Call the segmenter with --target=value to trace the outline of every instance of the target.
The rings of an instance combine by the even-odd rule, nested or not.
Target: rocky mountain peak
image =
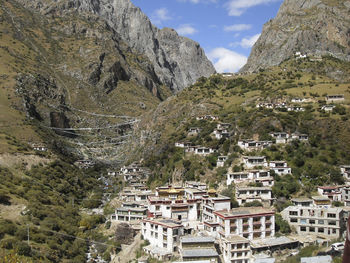
[[[167,86],[174,92],[181,90],[187,86],[193,84],[199,77],[204,76],[208,77],[216,71],[208,59],[199,44],[187,38],[178,35],[175,30],[166,28],[162,29],[155,27],[144,13],[129,0],[83,0],[69,1],[59,0],[54,2],[41,0],[18,0],[27,6],[38,9],[43,13],[50,14],[56,13],[62,16],[69,12],[78,10],[80,14],[88,15],[93,14],[104,20],[109,26],[115,30],[121,39],[127,43],[134,52],[142,54],[146,56],[154,67],[154,71],[161,83]]]
[[[341,60],[350,61],[350,20],[348,19],[350,10],[350,1],[318,0],[285,0],[281,6],[276,18],[267,22],[264,26],[261,36],[255,44],[247,63],[241,70],[247,72],[259,69],[278,65],[285,60],[294,56],[297,51],[310,56],[332,56]]]

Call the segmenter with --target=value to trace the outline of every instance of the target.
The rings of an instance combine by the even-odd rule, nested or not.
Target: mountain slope
[[[312,56],[320,56],[329,55],[345,61],[350,61],[350,21],[349,17],[350,7],[350,1],[318,0],[285,0],[280,9],[275,19],[271,20],[265,24],[261,35],[253,48],[247,63],[240,71],[248,72],[277,65],[283,61],[294,56],[297,51]]]
[[[121,159],[122,143],[138,117],[155,107],[174,92],[193,82],[202,75],[209,75],[214,71],[211,64],[198,44],[188,39],[178,36],[174,30],[168,29],[159,30],[153,26],[145,15],[128,1],[114,1],[112,11],[107,13],[108,3],[100,1],[0,1],[1,13],[0,68],[2,73],[1,106],[6,113],[0,116],[1,131],[9,133],[16,126],[15,136],[28,142],[50,141],[55,148],[59,148],[85,158],[93,158],[107,162]],[[145,26],[143,34],[136,34],[135,28]],[[40,126],[40,135],[34,130]],[[117,23],[124,16],[124,23]],[[24,128],[26,132],[18,132]]]
[[[89,15],[94,14],[104,21],[117,32],[120,37],[131,47],[134,52],[144,54],[150,61],[154,67],[155,72],[161,83],[168,87],[175,92],[181,90],[189,85],[193,84],[199,77],[204,76],[208,77],[216,71],[211,63],[206,57],[202,49],[199,44],[187,38],[179,36],[174,29],[165,28],[161,30],[152,25],[148,17],[138,8],[133,5],[130,0],[90,0],[68,1],[61,0],[54,3],[48,1],[34,0],[36,1],[20,0],[25,6],[41,10],[41,14],[48,14],[52,16],[64,17],[77,11],[81,15]]]

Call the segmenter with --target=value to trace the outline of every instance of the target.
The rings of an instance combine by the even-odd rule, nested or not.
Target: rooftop
[[[294,198],[293,197],[292,202],[312,202],[312,199],[310,199],[306,197],[301,197],[297,198]]]
[[[310,257],[306,258],[306,257],[301,258],[301,263],[331,263],[332,261],[332,257],[328,255],[326,256]]]
[[[221,211],[213,212],[216,214],[223,217],[230,217],[249,216],[253,216],[259,214],[273,214],[276,212],[273,210],[268,208],[258,207],[238,207],[240,208],[235,208],[230,210],[230,211],[225,210]]]
[[[175,228],[182,227],[182,225],[180,221],[169,219],[160,218],[158,219],[146,219],[143,221],[149,222],[155,224],[162,225],[166,227]]]
[[[208,237],[192,236],[184,236],[186,237],[181,237],[180,239],[181,243],[206,243],[213,242],[214,244],[215,239],[212,237]]]
[[[277,237],[267,238],[259,240],[255,240],[251,241],[251,247],[254,248],[259,248],[268,247],[285,245],[297,242],[300,242],[293,239],[291,239],[285,236],[281,236],[283,237]]]
[[[219,256],[216,250],[214,249],[192,249],[190,250],[183,250],[182,253],[182,257],[185,258],[190,258],[197,257],[201,258],[206,257],[217,257]]]
[[[237,187],[236,191],[252,191],[259,190],[270,191],[273,189],[270,187]]]
[[[311,198],[315,201],[330,201],[330,199],[326,196],[314,196]]]
[[[246,238],[242,237],[238,235],[230,235],[224,238],[223,239],[228,241],[232,243],[249,243],[249,240]]]

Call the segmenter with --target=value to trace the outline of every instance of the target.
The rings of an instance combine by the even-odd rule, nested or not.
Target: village
[[[309,136],[296,131],[292,133],[282,131],[269,133],[271,140],[243,139],[238,140],[237,145],[243,153],[235,160],[235,167],[241,167],[240,171],[236,171],[232,165],[227,169],[226,181],[222,182],[219,188],[214,188],[205,183],[198,181],[173,180],[165,185],[150,190],[147,186],[147,181],[152,171],[142,166],[141,162],[122,167],[119,171],[109,172],[112,176],[121,177],[127,184],[119,194],[120,205],[110,217],[112,224],[127,223],[148,243],[143,248],[144,257],[139,258],[138,262],[148,262],[147,257],[162,261],[209,263],[217,262],[244,263],[266,263],[281,262],[289,256],[298,254],[301,248],[313,245],[324,246],[324,253],[316,257],[302,258],[300,262],[332,262],[332,255],[340,255],[344,247],[347,220],[350,214],[350,165],[344,164],[337,167],[343,177],[346,185],[317,186],[317,195],[292,198],[282,211],[277,211],[275,206],[277,201],[272,192],[276,176],[288,176],[294,172],[285,160],[270,160],[265,156],[255,154],[274,146],[282,146],[295,142],[308,143]],[[215,154],[217,155],[216,168],[223,167],[227,164],[228,156],[220,154],[217,149],[200,145],[194,145],[189,141],[177,141],[174,146],[183,150],[184,156],[192,155],[201,158]],[[230,124],[220,122],[218,116],[204,115],[195,117],[199,121],[203,120],[218,123],[210,136],[219,140],[224,140],[235,133]],[[292,230],[288,235],[281,234],[277,228],[277,220],[284,220]],[[232,188],[237,206],[233,207],[231,197],[219,193],[222,187]],[[325,98],[329,104],[344,100],[344,95],[332,95]],[[188,137],[198,136],[202,132],[202,127],[191,127],[188,131]],[[295,98],[292,103],[298,103],[305,100]]]

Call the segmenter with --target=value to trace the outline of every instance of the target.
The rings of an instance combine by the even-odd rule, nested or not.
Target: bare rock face
[[[161,30],[152,25],[148,17],[138,8],[133,5],[130,0],[72,0],[68,1],[62,0],[55,1],[35,0],[17,0],[28,7],[40,10],[42,14],[64,16],[76,9],[80,14],[87,15],[91,14],[96,15],[101,19],[105,21],[134,52],[145,55],[154,67],[154,72],[161,83],[168,86],[174,93],[194,83],[199,77],[203,76],[207,77],[215,73],[215,69],[206,56],[199,44],[187,38],[179,36],[175,30],[166,28]],[[144,80],[145,84],[149,81]]]
[[[265,24],[261,36],[255,44],[247,63],[240,71],[247,72],[278,65],[285,60],[292,57],[297,51],[311,56],[324,56],[329,55],[345,61],[350,61],[350,1],[346,0],[285,0],[281,6],[276,18]]]

